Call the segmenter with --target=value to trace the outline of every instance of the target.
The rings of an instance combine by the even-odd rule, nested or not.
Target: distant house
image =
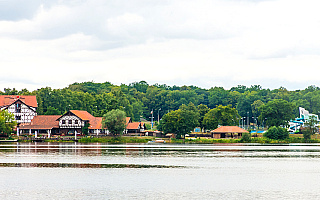
[[[9,95],[0,95],[0,110],[6,110],[11,113],[13,113],[16,121],[17,121],[18,125],[22,123],[30,123],[33,118],[37,115],[36,111],[38,106],[36,96],[29,96]]]
[[[237,138],[241,138],[243,133],[247,133],[249,132],[237,126],[221,126],[216,129],[212,131],[211,130],[212,137],[217,139],[230,137],[232,138],[236,137]]]
[[[134,135],[138,133],[141,133],[145,131],[146,127],[145,128],[145,123],[143,122],[132,122],[131,118],[129,117],[127,117],[126,120],[126,127],[125,134]]]
[[[86,111],[74,110],[70,110],[65,114],[58,118],[59,122],[60,133],[65,135],[70,134],[74,134],[75,130],[78,133],[82,133],[82,128],[87,124],[89,124],[88,128],[89,130],[89,134],[94,135],[98,135],[105,132],[106,131],[102,129],[102,117],[95,117]]]
[[[89,134],[92,135],[108,134],[108,130],[102,129],[102,117],[95,117],[86,111],[75,110],[71,110],[63,115],[50,115],[52,116],[40,115],[33,119],[30,124],[22,125],[20,128],[21,133],[35,133],[37,130],[37,133],[47,133],[49,137],[53,134],[60,135],[75,135],[75,133],[82,134],[82,128],[88,124]]]
[[[53,134],[59,134],[59,123],[58,118],[62,116],[60,115],[37,115],[39,116],[35,116],[32,120],[31,123],[27,124],[21,124],[19,128],[20,133],[18,134],[31,134],[36,132],[43,135],[44,134],[45,134],[49,137]]]

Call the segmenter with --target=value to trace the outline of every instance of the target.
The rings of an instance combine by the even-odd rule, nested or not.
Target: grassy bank
[[[82,138],[77,142],[84,143],[109,143],[116,144],[133,143],[148,143],[146,142],[151,141],[155,138],[151,137],[110,137],[96,138],[92,138],[86,137],[88,138]]]
[[[302,136],[294,134],[296,135],[290,135],[289,139],[281,140],[274,140],[263,137],[253,137],[249,140],[244,141],[240,139],[216,139],[203,137],[203,138],[197,137],[199,138],[176,139],[172,139],[166,138],[165,141],[166,143],[179,144],[206,144],[229,143],[250,143],[273,144],[277,144],[300,143],[320,143],[320,139],[318,139],[318,136],[312,136],[311,140],[306,141]],[[121,137],[100,137],[102,138],[88,137],[82,138],[77,141],[80,143],[105,143],[115,144],[138,143],[147,143],[150,141],[155,140],[155,137],[133,137],[123,136]],[[71,140],[47,139],[43,142],[75,142]],[[26,140],[20,139],[19,142],[30,142],[30,140]]]

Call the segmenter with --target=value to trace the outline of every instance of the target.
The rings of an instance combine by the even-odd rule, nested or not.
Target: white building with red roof
[[[85,125],[88,124],[89,134],[91,135],[108,134],[108,131],[106,129],[102,129],[102,117],[95,117],[86,111],[76,110],[71,110],[63,115],[40,115],[36,117],[32,120],[30,124],[25,124],[20,127],[20,133],[27,133],[32,134],[36,132],[41,134],[42,133],[46,133],[49,137],[51,134],[58,135],[75,135],[75,133],[82,134],[82,130]]]
[[[30,123],[33,118],[37,115],[36,111],[38,106],[36,96],[28,96],[22,95],[24,96],[14,95],[0,95],[0,110],[6,110],[9,112],[14,114],[15,120],[16,120],[18,124],[25,123]]]
[[[212,136],[212,137],[218,139],[223,138],[227,138],[229,135],[231,138],[238,137],[236,138],[241,138],[243,133],[248,133],[248,131],[237,126],[221,126],[216,129],[212,131],[211,130]]]

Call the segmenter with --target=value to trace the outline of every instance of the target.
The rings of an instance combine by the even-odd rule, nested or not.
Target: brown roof
[[[222,126],[220,127],[219,127],[216,129],[210,132],[215,133],[247,133],[249,132],[237,126]]]
[[[89,129],[102,129],[102,117],[93,117],[95,118],[89,121],[90,125]]]
[[[0,95],[0,107],[9,106],[18,100],[20,100],[25,104],[28,106],[35,107],[35,108],[38,107],[37,102],[36,96],[30,96],[8,95]]]
[[[90,127],[89,125],[89,129],[102,129],[102,117],[95,117],[91,115],[91,114],[86,111],[76,110],[70,110],[71,114],[72,113],[81,119],[87,121],[89,121]]]
[[[130,122],[132,123],[128,123],[127,128],[128,129],[139,129],[140,123],[142,127],[144,124],[143,122]]]
[[[56,120],[60,117],[62,117],[59,115],[38,115],[33,118],[30,124],[24,124],[20,125],[20,129],[46,129],[46,130],[54,128],[59,128],[59,121]]]
[[[78,117],[83,120],[91,120],[95,117],[93,116],[89,113],[87,111],[75,110],[70,110],[71,114],[72,113]]]
[[[126,125],[131,122],[131,117],[126,117]]]

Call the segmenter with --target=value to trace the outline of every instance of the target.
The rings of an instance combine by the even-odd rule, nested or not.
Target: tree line
[[[262,124],[264,120],[269,117],[265,116],[258,118],[261,114],[261,107],[275,100],[282,100],[290,103],[290,110],[288,114],[292,116],[298,116],[298,107],[303,107],[316,115],[320,113],[320,88],[315,86],[310,86],[303,90],[290,91],[283,87],[274,90],[262,88],[260,85],[247,86],[239,85],[230,89],[225,89],[222,87],[214,87],[206,89],[195,86],[172,86],[156,84],[150,85],[144,81],[127,84],[115,85],[109,82],[101,83],[88,82],[78,83],[74,83],[62,89],[53,89],[49,87],[42,88],[32,91],[25,89],[19,91],[15,89],[5,88],[4,91],[0,91],[1,94],[14,95],[36,95],[38,103],[38,114],[43,115],[62,114],[69,110],[85,110],[97,117],[104,116],[107,112],[115,109],[119,109],[125,111],[126,115],[133,118],[134,121],[138,121],[143,118],[149,121],[152,116],[151,112],[153,109],[154,119],[157,122],[158,112],[160,120],[166,114],[172,111],[180,112],[182,104],[188,106],[190,102],[196,107],[201,106],[206,106],[209,110],[223,106],[228,106],[235,109],[238,113],[240,119],[245,117],[247,123],[255,123]],[[204,118],[204,114],[199,113],[200,118]],[[199,125],[204,121],[200,120]],[[234,122],[236,125],[240,122]]]

